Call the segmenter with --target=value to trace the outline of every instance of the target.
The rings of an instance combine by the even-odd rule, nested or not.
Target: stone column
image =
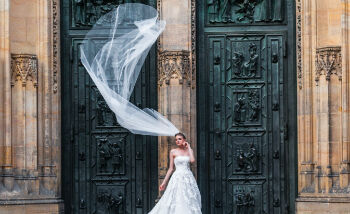
[[[159,111],[174,123],[179,130],[185,134],[193,149],[196,155],[197,150],[196,145],[196,110],[195,53],[195,0],[158,0],[157,7],[159,11],[161,19],[166,20],[167,24],[164,32],[160,37],[158,45],[158,95]],[[159,137],[159,157],[158,161],[159,167],[159,184],[161,183],[167,171],[169,162],[169,151],[176,146],[174,137]],[[193,171],[196,175],[196,165],[193,165]]]
[[[327,212],[338,213],[347,212],[350,205],[349,166],[349,132],[348,128],[350,103],[348,98],[350,94],[349,75],[349,27],[349,1],[315,0],[296,0],[297,16],[297,46],[298,102],[298,188],[299,196],[296,203],[297,213],[323,213]]]
[[[58,75],[59,61],[58,49],[59,45],[59,0],[5,0],[0,2],[0,76],[0,90],[0,134],[1,138],[0,149],[0,162],[1,166],[0,177],[0,213],[63,213],[63,206],[61,198],[60,182],[61,178],[60,111],[59,74]]]

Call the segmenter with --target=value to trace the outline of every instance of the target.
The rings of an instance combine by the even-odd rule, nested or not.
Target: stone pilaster
[[[11,66],[10,59],[10,47],[9,16],[10,0],[5,0],[0,2],[0,140],[0,162],[1,166],[0,177],[0,192],[4,191],[13,187],[13,180],[10,176],[12,173],[12,153],[11,130],[11,75],[10,70]]]
[[[177,126],[179,130],[185,134],[196,154],[196,101],[195,62],[195,0],[174,0],[166,1],[158,0],[158,8],[161,19],[166,20],[167,24],[166,29],[160,37],[158,45],[158,95],[159,111],[169,119]],[[159,137],[159,183],[161,183],[167,171],[169,162],[169,151],[175,147],[174,137]],[[196,175],[196,165],[193,165],[193,171]]]
[[[0,98],[0,135],[1,139],[0,148],[0,213],[62,213],[63,209],[60,186],[61,174],[60,109],[59,76],[58,70],[59,66],[59,33],[59,0],[48,1],[44,0],[6,0],[0,2],[0,84],[1,89]]]
[[[350,15],[349,17],[350,9],[350,0],[342,1],[341,18],[341,35],[342,59],[341,63],[342,69],[341,68],[342,80],[341,90],[342,96],[342,101],[341,105],[345,107],[342,110],[342,116],[341,120],[342,130],[340,154],[340,160],[341,162],[340,167],[339,182],[340,188],[345,189],[347,188],[350,193],[350,187],[349,189],[350,181],[350,125],[350,116],[349,112],[350,106],[350,77],[349,73],[350,69]]]
[[[348,72],[349,64],[349,27],[348,14],[349,1],[313,0],[296,0],[297,18],[297,54],[298,100],[298,189],[299,194],[296,205],[297,213],[313,213],[328,212],[339,213],[347,211],[350,205],[349,167],[349,141],[348,118],[350,89]]]

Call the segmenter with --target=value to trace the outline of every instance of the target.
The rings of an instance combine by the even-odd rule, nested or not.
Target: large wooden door
[[[145,213],[152,207],[157,196],[157,138],[134,135],[120,126],[86,71],[80,61],[79,48],[83,41],[84,36],[100,16],[114,8],[116,2],[122,3],[125,1],[91,0],[61,0],[62,16],[61,30],[62,34],[62,107],[63,165],[62,190],[65,203],[65,213],[113,214],[118,213],[132,214],[137,213]],[[155,48],[152,49],[143,67],[131,98],[132,102],[142,108],[146,107],[157,108],[157,94],[156,57]],[[106,35],[100,35],[93,39],[96,48],[103,45],[106,41]],[[155,6],[154,1],[144,2]]]
[[[224,1],[214,0],[198,1],[198,57],[199,97],[198,102],[199,128],[199,182],[202,192],[204,213],[227,214],[267,214],[292,212],[295,193],[295,160],[294,156],[296,142],[295,137],[296,122],[295,69],[294,0],[228,0]]]

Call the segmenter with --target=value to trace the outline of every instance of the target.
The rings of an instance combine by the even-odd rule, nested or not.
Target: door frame
[[[202,198],[202,211],[206,214],[210,214],[210,203],[210,190],[211,192],[209,181],[210,160],[209,155],[210,150],[209,133],[209,106],[208,108],[209,101],[208,96],[209,92],[208,81],[208,74],[204,72],[206,60],[205,44],[205,33],[204,29],[205,23],[205,1],[196,0],[196,61],[197,75],[196,73],[197,85],[197,141],[198,150],[197,155],[198,183]],[[285,15],[287,21],[292,22],[289,26],[286,38],[288,42],[287,54],[288,70],[284,72],[287,81],[284,86],[286,90],[285,101],[287,104],[287,123],[288,131],[286,143],[286,153],[285,162],[288,167],[286,171],[287,195],[289,196],[286,202],[288,213],[295,213],[295,202],[297,195],[297,159],[298,155],[297,151],[297,88],[296,47],[296,4],[294,0],[284,0],[294,11],[288,11]],[[241,28],[240,32],[245,29]]]

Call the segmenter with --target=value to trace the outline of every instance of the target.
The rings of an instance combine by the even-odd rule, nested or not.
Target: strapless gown
[[[199,190],[195,179],[190,169],[190,156],[178,156],[174,158],[174,162],[176,169],[172,175],[169,181],[165,191],[163,195],[156,205],[148,214],[201,214],[201,198]]]

